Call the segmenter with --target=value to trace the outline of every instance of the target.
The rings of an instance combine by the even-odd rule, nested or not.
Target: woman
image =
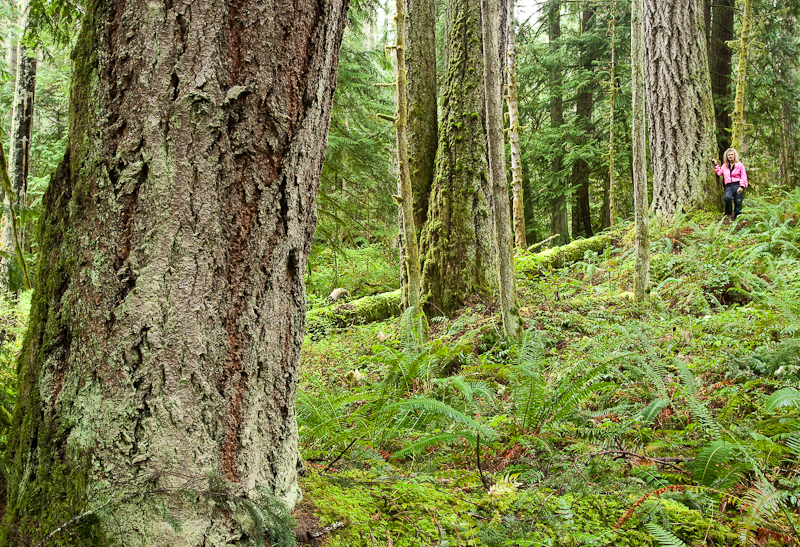
[[[720,166],[717,159],[712,160],[714,164],[714,169],[717,176],[723,176],[724,186],[724,192],[725,214],[730,216],[732,211],[732,204],[734,205],[733,210],[733,218],[736,219],[740,214],[742,209],[743,195],[744,188],[748,186],[747,176],[744,166],[739,160],[739,152],[732,148],[730,148],[725,151],[724,158],[725,162]]]

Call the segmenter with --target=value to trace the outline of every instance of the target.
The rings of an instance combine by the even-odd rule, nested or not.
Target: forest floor
[[[538,271],[535,255],[518,256],[518,300],[527,331],[523,343],[513,344],[503,339],[496,309],[477,303],[452,318],[429,318],[429,341],[414,339],[410,316],[306,336],[297,415],[305,467],[301,481],[305,497],[295,514],[302,523],[301,545],[356,546],[672,546],[797,545],[800,535],[800,272],[800,192],[769,200],[751,200],[744,216],[730,225],[707,213],[681,218],[668,226],[652,226],[651,292],[647,303],[632,302],[633,236],[628,226],[617,227],[612,246],[554,270]]]

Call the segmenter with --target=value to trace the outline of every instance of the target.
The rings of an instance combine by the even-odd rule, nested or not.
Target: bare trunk
[[[415,315],[421,312],[421,278],[418,240],[414,220],[414,205],[411,181],[409,172],[408,139],[406,128],[408,113],[408,108],[406,88],[405,45],[405,17],[403,0],[397,0],[395,20],[396,24],[396,57],[397,97],[396,134],[400,195],[400,201],[405,249],[404,261],[407,279],[407,297],[408,306],[413,309]],[[422,334],[420,321],[418,328]]]
[[[295,400],[305,312],[303,277],[316,219],[316,201],[346,10],[346,0],[182,4],[102,0],[89,4],[75,49],[68,151],[45,196],[38,239],[41,255],[29,329],[19,366],[20,390],[8,444],[8,502],[4,544],[38,540],[67,521],[53,539],[74,545],[118,544],[160,546],[262,545],[264,540],[253,520],[273,496],[291,505],[298,499]]]
[[[424,250],[422,288],[427,310],[436,315],[449,315],[462,306],[467,299],[478,298],[486,302],[492,302],[497,285],[492,217],[492,191],[489,183],[483,90],[483,63],[480,25],[475,24],[481,17],[480,0],[451,0],[448,4],[452,19],[449,23],[447,72],[442,90],[442,113],[434,183],[429,202],[428,218],[420,241],[420,248]]]
[[[616,220],[617,215],[616,192],[616,177],[614,161],[615,157],[615,110],[617,89],[616,84],[616,11],[615,9],[611,19],[611,57],[609,91],[609,161],[608,184],[608,226],[613,226]]]
[[[649,287],[649,271],[650,255],[646,153],[646,129],[644,63],[644,48],[642,16],[643,8],[643,0],[633,0],[631,18],[632,112],[633,123],[632,130],[632,159],[634,194],[635,226],[635,245],[636,249],[634,279],[634,297],[637,302],[645,301]]]
[[[517,79],[517,66],[515,50],[515,29],[510,25],[508,35],[507,58],[507,98],[509,121],[510,158],[511,164],[513,205],[512,210],[515,247],[519,250],[527,249],[522,168],[521,162],[519,113],[517,91],[518,86]],[[509,13],[509,20],[513,21],[514,6],[512,1]]]
[[[502,123],[503,83],[502,59],[506,52],[506,44],[500,38],[504,20],[500,11],[507,12],[508,6],[507,2],[501,0],[503,5],[499,6],[496,0],[482,0],[482,16],[485,86],[490,179],[493,190],[494,215],[501,311],[505,335],[516,340],[522,337],[521,326],[516,300],[511,223],[511,213],[509,203],[506,176],[504,143]]]
[[[551,233],[561,235],[557,240],[557,244],[567,244],[570,240],[568,221],[567,199],[564,184],[553,184],[553,190],[556,194],[551,202]],[[564,122],[563,111],[562,82],[561,65],[557,62],[550,75],[551,95],[550,100],[550,117],[551,127],[555,129],[560,128]],[[555,55],[559,48],[559,40],[561,35],[560,18],[561,0],[549,0],[548,11],[548,36],[551,52]],[[560,147],[555,155],[552,165],[552,174],[558,181],[562,175],[563,161],[563,151]]]
[[[717,135],[717,143],[720,158],[725,150],[730,146],[731,116],[731,73],[732,51],[728,43],[734,39],[734,0],[716,0],[713,7],[709,46],[709,61],[712,92],[714,100]]]
[[[587,161],[580,158],[574,162],[572,182],[575,192],[573,215],[573,236],[589,237],[593,236],[590,207],[589,187],[591,167]],[[585,145],[593,130],[592,120],[593,100],[593,81],[589,80],[578,90],[576,104],[576,124],[583,135],[578,143],[580,145]],[[586,74],[592,74],[594,67],[593,51],[588,50],[590,46],[584,45],[580,55],[580,63]],[[583,10],[581,29],[581,33],[588,32],[593,18],[593,11],[587,8]]]
[[[746,138],[745,97],[748,66],[748,58],[751,36],[753,0],[744,0],[744,6],[741,25],[738,56],[737,79],[732,126],[731,146],[739,151],[743,156],[746,152]]]
[[[653,209],[661,217],[670,218],[679,212],[695,207],[719,207],[719,190],[710,160],[717,155],[714,134],[714,113],[701,0],[690,0],[686,2],[673,2],[665,0],[646,0],[644,5],[645,73],[647,88],[647,109],[649,118],[650,146],[654,174]]]

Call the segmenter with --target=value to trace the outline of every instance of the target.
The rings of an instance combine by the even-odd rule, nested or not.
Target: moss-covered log
[[[401,307],[401,290],[393,291],[365,297],[348,303],[339,304],[310,310],[306,316],[306,325],[307,331],[314,339],[324,336],[331,328],[344,327],[355,324],[362,324],[379,321],[400,315]]]
[[[563,267],[582,259],[587,251],[602,252],[611,245],[614,239],[612,233],[605,232],[591,238],[576,240],[566,245],[552,248],[536,254],[524,254],[517,257],[516,269],[517,273],[534,274],[541,273],[549,269]]]

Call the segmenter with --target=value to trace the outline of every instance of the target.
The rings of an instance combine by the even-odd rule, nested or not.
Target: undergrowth
[[[642,305],[632,302],[632,232],[604,252],[587,252],[581,260],[545,274],[518,276],[520,312],[527,326],[525,341],[516,346],[501,339],[498,318],[485,308],[464,309],[456,319],[431,321],[431,340],[424,342],[412,336],[411,317],[348,329],[317,341],[306,340],[303,387],[297,401],[302,450],[309,469],[303,488],[324,524],[338,520],[346,524],[328,536],[326,545],[470,545],[474,546],[683,545],[798,545],[800,493],[800,192],[766,200],[751,199],[746,214],[730,226],[702,213],[653,227],[650,301]]]

